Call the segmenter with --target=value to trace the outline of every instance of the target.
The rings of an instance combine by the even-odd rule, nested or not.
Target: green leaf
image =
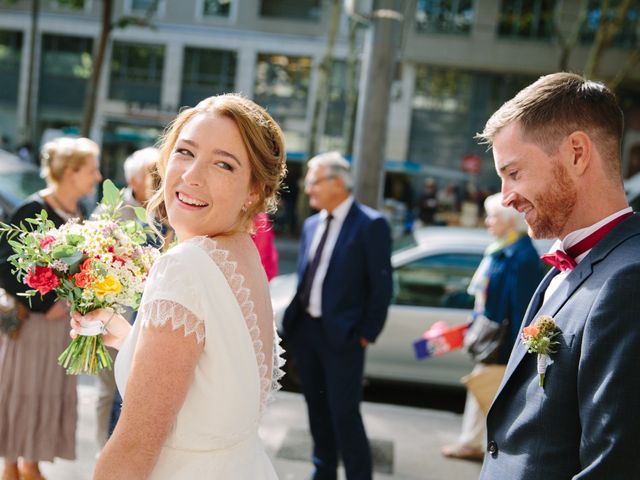
[[[70,257],[77,253],[77,249],[72,246],[68,245],[59,245],[51,252],[53,259],[62,259],[65,257]]]
[[[68,234],[66,237],[67,242],[71,245],[76,246],[78,245],[85,240],[84,236],[76,234]]]
[[[146,224],[148,224],[147,215],[146,209],[142,207],[133,207],[137,218],[142,222]]]
[[[61,259],[62,261],[71,267],[72,266],[78,264],[82,261],[83,257],[83,253],[79,251],[75,251],[72,255],[63,257]]]
[[[120,198],[120,193],[116,186],[115,186],[111,180],[108,179],[103,182],[103,197],[101,203],[108,205],[115,205],[119,202]]]

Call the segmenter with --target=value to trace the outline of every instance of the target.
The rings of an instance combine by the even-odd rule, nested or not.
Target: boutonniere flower
[[[559,344],[554,338],[560,333],[553,318],[547,315],[541,315],[530,325],[524,328],[522,334],[522,342],[527,347],[528,353],[535,353],[538,355],[537,360],[537,369],[539,376],[539,385],[543,388],[546,369],[550,359],[550,354],[555,353]]]

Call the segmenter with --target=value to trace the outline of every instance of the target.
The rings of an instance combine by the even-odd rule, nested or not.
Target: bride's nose
[[[189,164],[182,174],[182,178],[185,183],[196,186],[201,185],[204,177],[201,166],[201,162],[194,158],[194,161]]]

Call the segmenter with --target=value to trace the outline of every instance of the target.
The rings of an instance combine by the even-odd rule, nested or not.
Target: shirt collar
[[[338,221],[340,223],[344,222],[345,219],[352,206],[354,201],[354,196],[350,195],[341,203],[333,210],[332,214],[334,221]],[[320,212],[320,218],[321,222],[324,222],[328,215],[327,209]]]
[[[599,229],[599,228],[622,215],[632,211],[632,207],[627,207],[612,214],[590,226],[580,229],[574,231],[565,236],[564,240],[556,240],[549,251],[549,253],[552,253],[559,249],[565,251],[592,233]],[[587,255],[588,251],[576,257],[576,261],[579,261]]]

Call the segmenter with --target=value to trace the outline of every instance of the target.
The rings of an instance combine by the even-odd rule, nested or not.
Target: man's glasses
[[[329,175],[322,177],[312,180],[305,180],[304,184],[305,188],[312,187],[317,185],[327,180],[329,180],[335,178],[335,175]]]

